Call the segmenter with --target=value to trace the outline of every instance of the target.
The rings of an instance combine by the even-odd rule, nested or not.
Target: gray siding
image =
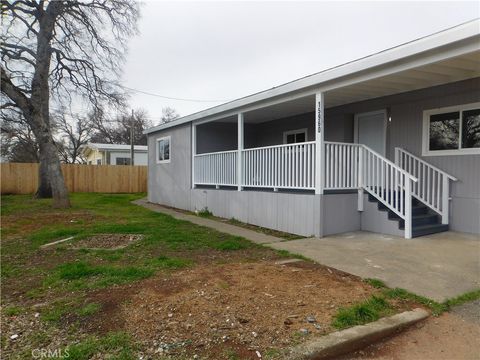
[[[150,202],[157,203],[179,208],[186,209],[190,208],[191,169],[191,124],[186,124],[180,126],[171,128],[164,131],[153,133],[148,138],[148,199]],[[170,163],[156,164],[156,139],[165,136],[171,136],[171,159]]]
[[[335,234],[361,230],[361,225],[360,212],[357,211],[358,203],[358,196],[356,192],[352,194],[330,194],[322,196],[323,218],[322,235],[325,236]]]
[[[277,193],[261,191],[246,191],[206,189],[192,189],[192,205],[191,210],[200,210],[207,207],[214,215],[226,218],[234,218],[246,223],[305,236],[320,235],[320,195],[287,193]]]

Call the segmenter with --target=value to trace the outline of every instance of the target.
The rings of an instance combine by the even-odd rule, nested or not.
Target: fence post
[[[442,178],[443,176],[442,197],[442,224],[448,224],[449,222],[449,178],[445,175],[443,173]]]
[[[411,181],[410,177],[405,174],[404,173],[405,181],[405,238],[407,239],[411,239],[412,237],[412,206],[411,189],[411,185],[412,179]],[[398,189],[395,190],[398,191]]]
[[[359,146],[358,170],[358,201],[357,210],[359,211],[363,211],[364,209],[364,182],[363,175],[364,171],[363,166],[363,156],[364,148],[361,146]]]
[[[243,113],[238,113],[237,126],[237,134],[238,138],[237,143],[237,190],[242,192],[243,165],[243,162],[242,158],[244,146],[244,117]]]

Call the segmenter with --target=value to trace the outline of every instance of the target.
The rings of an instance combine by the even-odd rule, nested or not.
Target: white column
[[[244,118],[243,113],[238,113],[237,130],[237,134],[238,138],[237,143],[238,144],[237,149],[238,147],[237,154],[237,187],[238,191],[242,191],[242,185],[243,167],[242,154],[244,147]]]
[[[192,121],[191,130],[191,152],[192,156],[191,161],[191,183],[192,189],[195,188],[195,165],[196,145],[196,126]]]
[[[324,184],[324,120],[324,93],[316,93],[316,115],[315,119],[316,123],[315,130],[316,128],[315,135],[315,194],[323,194]]]
[[[364,159],[363,161],[364,149],[361,145],[358,149],[358,182],[357,187],[358,185],[358,191],[357,210],[359,211],[363,211],[364,209],[364,177],[363,179],[364,173]]]
[[[449,178],[444,174],[442,174],[443,179],[442,190],[442,224],[448,224],[449,222]]]
[[[412,204],[411,189],[411,185],[412,181],[408,176],[404,175],[405,177],[405,235],[404,235],[406,239],[411,239],[412,237]],[[398,188],[395,190],[398,191]]]

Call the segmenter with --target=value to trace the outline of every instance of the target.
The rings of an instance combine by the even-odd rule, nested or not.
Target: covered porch
[[[256,190],[310,194],[357,193],[356,210],[363,211],[366,193],[388,209],[391,214],[399,219],[406,238],[411,238],[413,234],[412,206],[421,202],[440,215],[442,224],[448,224],[449,212],[449,182],[455,178],[400,147],[395,148],[393,161],[387,157],[387,123],[390,117],[388,109],[359,113],[342,112],[337,109],[330,113],[324,106],[327,94],[320,93],[312,96],[308,96],[208,122],[196,124],[192,127],[192,140],[193,156],[192,161],[193,187],[199,187],[241,191]]]

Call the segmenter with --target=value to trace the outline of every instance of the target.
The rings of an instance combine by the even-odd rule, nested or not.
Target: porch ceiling
[[[354,84],[328,91],[325,95],[325,105],[327,108],[379,97],[401,93],[462,80],[470,78],[480,77],[480,50],[443,61],[418,67],[389,75]]]
[[[325,107],[328,108],[375,98],[402,93],[429,87],[463,80],[471,78],[480,77],[480,50],[438,62],[391,74],[366,81],[356,83],[330,90],[325,93]],[[260,123],[284,118],[315,111],[315,95],[309,95],[288,101],[282,102],[252,110],[244,113],[245,123]],[[231,116],[217,121],[228,122],[237,122],[237,116]]]

